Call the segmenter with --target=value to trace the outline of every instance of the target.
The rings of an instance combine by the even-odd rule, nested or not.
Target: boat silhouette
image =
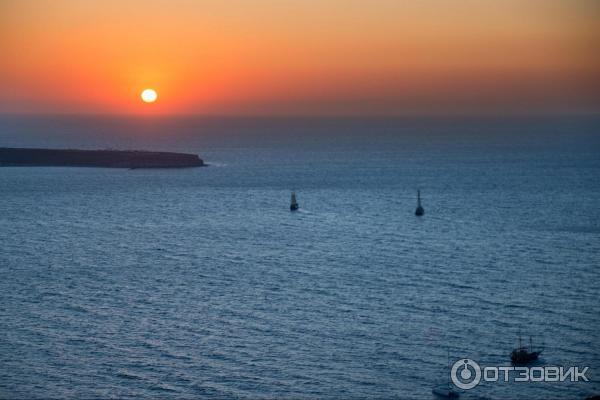
[[[528,347],[522,345],[521,335],[519,333],[518,340],[518,347],[511,352],[510,357],[513,364],[525,364],[537,360],[542,352],[543,348],[536,351],[533,350],[532,338],[530,335],[530,346]]]
[[[291,195],[290,211],[295,211],[299,209],[299,207],[298,203],[296,199],[296,195],[294,191],[293,191]]]
[[[419,189],[418,191],[418,199],[417,197],[418,202],[417,207],[415,211],[415,215],[418,216],[423,216],[424,214],[424,209],[421,204],[420,191]]]

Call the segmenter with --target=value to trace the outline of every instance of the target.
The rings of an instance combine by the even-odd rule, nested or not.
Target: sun
[[[152,89],[148,88],[149,89],[146,89],[141,92],[141,96],[142,100],[146,103],[152,103],[156,101],[158,96],[156,91]]]

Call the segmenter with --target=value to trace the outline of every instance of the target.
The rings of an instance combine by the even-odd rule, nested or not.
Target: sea
[[[462,392],[463,399],[582,399],[600,393],[600,118],[587,116],[507,117],[288,117],[14,116],[0,116],[0,147],[163,150],[197,153],[209,166],[189,169],[124,169],[60,167],[0,167],[0,399],[434,399],[432,388],[447,385],[453,363],[472,359],[486,374],[477,386]],[[511,367],[509,353],[518,345],[518,335],[544,352],[533,366],[545,373],[547,367],[588,369],[579,381],[503,381],[493,382],[493,367]],[[421,192],[425,216],[415,217],[417,189]],[[295,190],[301,210],[289,212],[291,191]]]

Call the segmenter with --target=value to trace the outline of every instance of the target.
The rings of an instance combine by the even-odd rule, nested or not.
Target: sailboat
[[[295,192],[292,192],[291,196],[290,211],[294,211],[298,210],[299,206],[297,201]]]
[[[518,341],[518,348],[514,349],[510,354],[511,360],[513,364],[525,364],[537,360],[539,356],[542,352],[543,348],[536,351],[533,350],[532,338],[530,335],[530,346],[528,347],[522,345],[522,340],[519,332]]]
[[[415,211],[415,215],[418,216],[423,216],[424,214],[424,209],[421,204],[420,191],[419,189],[418,191],[418,203],[417,207]]]
[[[460,392],[454,389],[453,385],[452,385],[450,376],[451,372],[450,361],[449,350],[448,352],[448,381],[446,386],[443,385],[432,389],[432,393],[437,396],[444,398],[460,398]]]

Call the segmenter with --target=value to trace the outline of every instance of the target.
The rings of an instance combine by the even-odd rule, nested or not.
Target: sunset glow
[[[0,2],[0,112],[87,113],[146,113],[149,109],[139,98],[139,90],[150,82],[162,97],[151,109],[154,114],[381,114],[513,112],[517,113],[596,112],[600,109],[600,57],[595,48],[600,39],[597,23],[600,6],[589,0],[422,1],[390,1],[340,0],[292,2],[265,0],[206,1],[176,0],[137,1],[22,0]]]
[[[140,95],[142,100],[146,103],[154,103],[157,99],[157,94],[155,90],[151,89],[146,89],[142,91],[141,95]]]

